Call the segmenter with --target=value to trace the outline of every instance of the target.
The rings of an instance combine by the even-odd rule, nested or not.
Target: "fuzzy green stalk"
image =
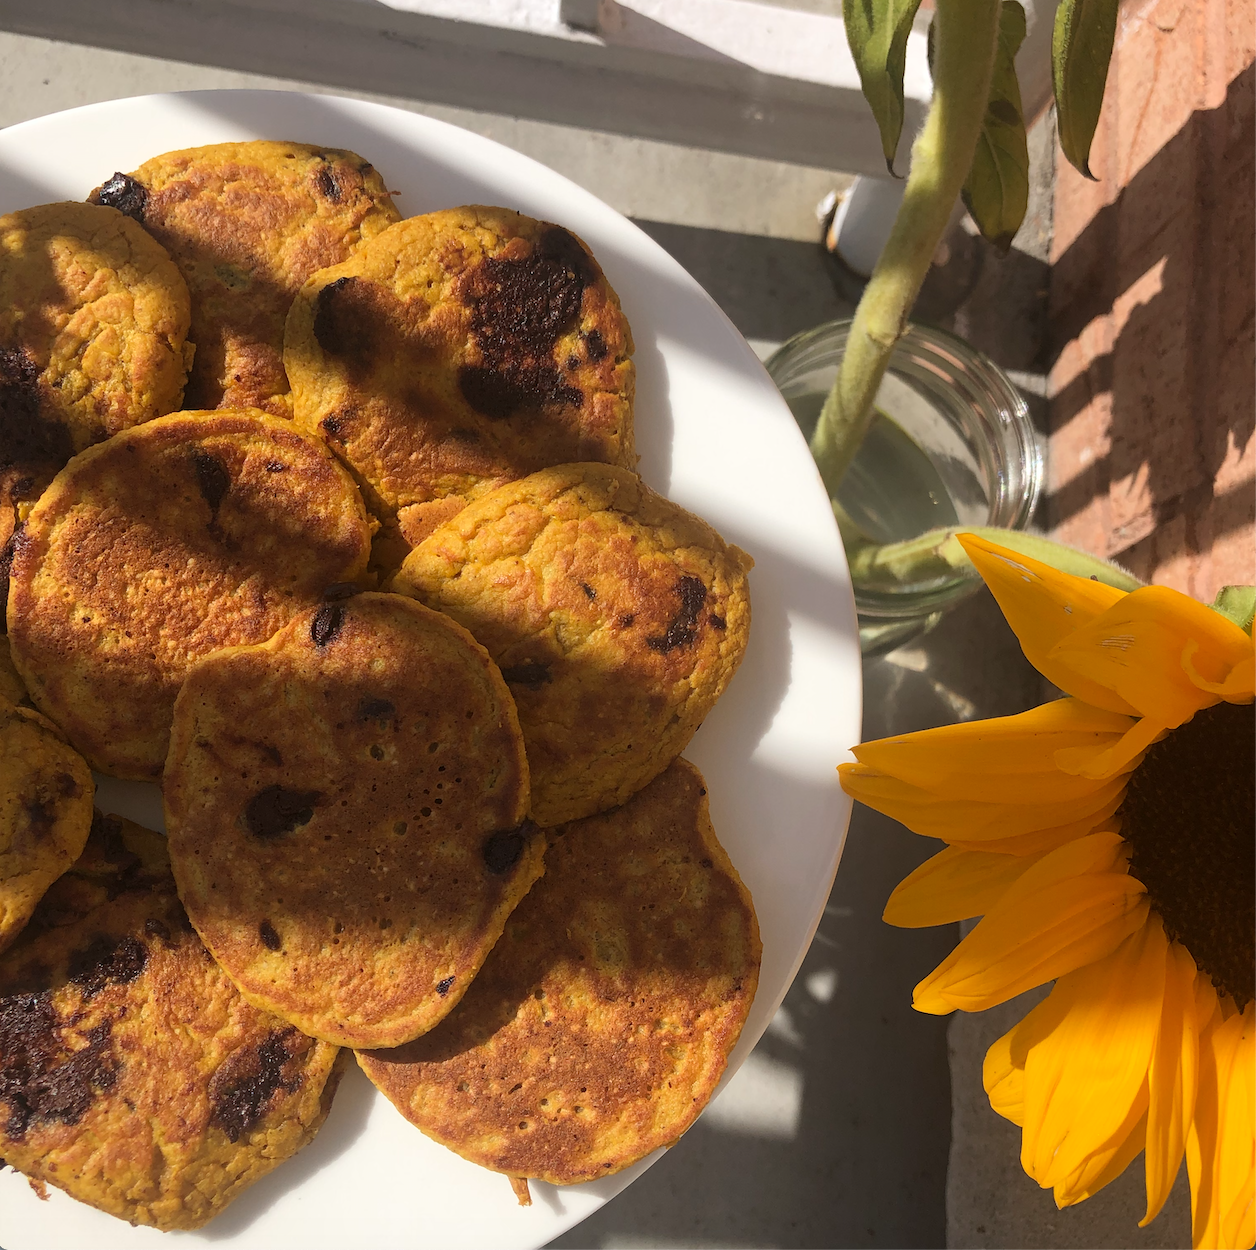
[[[934,93],[925,123],[914,145],[904,197],[888,240],[858,306],[837,378],[824,404],[810,446],[831,499],[836,499],[839,484],[868,430],[874,410],[874,400],[896,342],[905,331],[908,316],[971,167],[988,102],[999,31],[1001,0],[940,0],[934,18]]]

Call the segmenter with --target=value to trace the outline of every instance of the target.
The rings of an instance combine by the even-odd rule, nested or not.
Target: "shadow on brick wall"
[[[1052,398],[1052,429],[1057,431],[1092,407],[1109,405],[1108,448],[1057,489],[1048,500],[1048,519],[1067,539],[1114,556],[1143,575],[1181,554],[1206,552],[1218,539],[1252,525],[1255,508],[1250,470],[1235,471],[1254,434],[1253,374],[1256,358],[1251,277],[1256,260],[1256,170],[1256,78],[1251,64],[1232,81],[1220,107],[1193,112],[1188,122],[1093,220],[1053,267],[1051,297],[1054,356],[1098,319],[1111,315],[1110,350],[1091,357],[1087,368]]]

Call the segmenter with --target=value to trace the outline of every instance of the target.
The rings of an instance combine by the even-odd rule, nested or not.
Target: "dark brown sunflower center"
[[[1254,937],[1256,923],[1256,707],[1223,703],[1201,712],[1152,747],[1132,776],[1121,808],[1122,834],[1132,846],[1131,873],[1144,884],[1169,936],[1181,942],[1218,987],[1228,992],[1242,1008],[1253,996],[1256,967]]]

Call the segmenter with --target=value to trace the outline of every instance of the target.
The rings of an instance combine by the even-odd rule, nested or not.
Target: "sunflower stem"
[[[858,305],[838,375],[823,407],[810,446],[831,499],[835,499],[843,477],[866,434],[872,418],[875,397],[895,345],[905,331],[907,319],[971,166],[987,105],[998,39],[1001,0],[947,0],[937,6],[934,18],[934,92],[926,121],[915,143],[904,197],[888,240]]]
[[[930,531],[916,538],[882,546],[864,545],[848,553],[852,577],[862,588],[887,591],[961,573],[977,577],[977,573],[956,536],[971,533],[1075,576],[1089,578],[1125,591],[1138,590],[1144,583],[1115,564],[1036,534],[993,527],[957,526]]]

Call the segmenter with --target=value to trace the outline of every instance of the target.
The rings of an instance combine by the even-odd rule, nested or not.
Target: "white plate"
[[[825,492],[790,414],[746,343],[702,289],[645,233],[575,184],[529,159],[483,138],[413,113],[346,99],[278,92],[222,91],[132,98],[71,110],[0,131],[0,212],[61,199],[80,199],[116,171],[128,171],[163,151],[223,141],[268,137],[353,149],[377,165],[405,216],[475,202],[508,206],[571,228],[589,244],[621,299],[637,345],[636,435],[644,480],[711,523],[754,556],[752,635],[743,666],[686,753],[708,779],[714,827],[753,895],[765,945],[758,996],[728,1069],[730,1076],[759,1038],[790,985],[819,921],[841,853],[851,807],[836,783],[835,766],[860,735],[860,658],[848,570]],[[320,1136],[305,1151],[254,1186],[202,1232],[179,1235],[179,1245],[216,1243],[269,1250],[429,1247],[539,1247],[600,1207],[664,1152],[606,1180],[562,1188],[533,1182],[534,1205],[520,1209],[505,1179],[468,1163],[419,1134],[351,1067]],[[171,1244],[163,1233],[127,1225],[54,1191],[41,1203],[21,1176],[7,1169],[0,1176],[0,1245],[7,1250],[107,1250]],[[154,823],[161,816],[157,788],[105,780],[98,800],[104,808]]]

